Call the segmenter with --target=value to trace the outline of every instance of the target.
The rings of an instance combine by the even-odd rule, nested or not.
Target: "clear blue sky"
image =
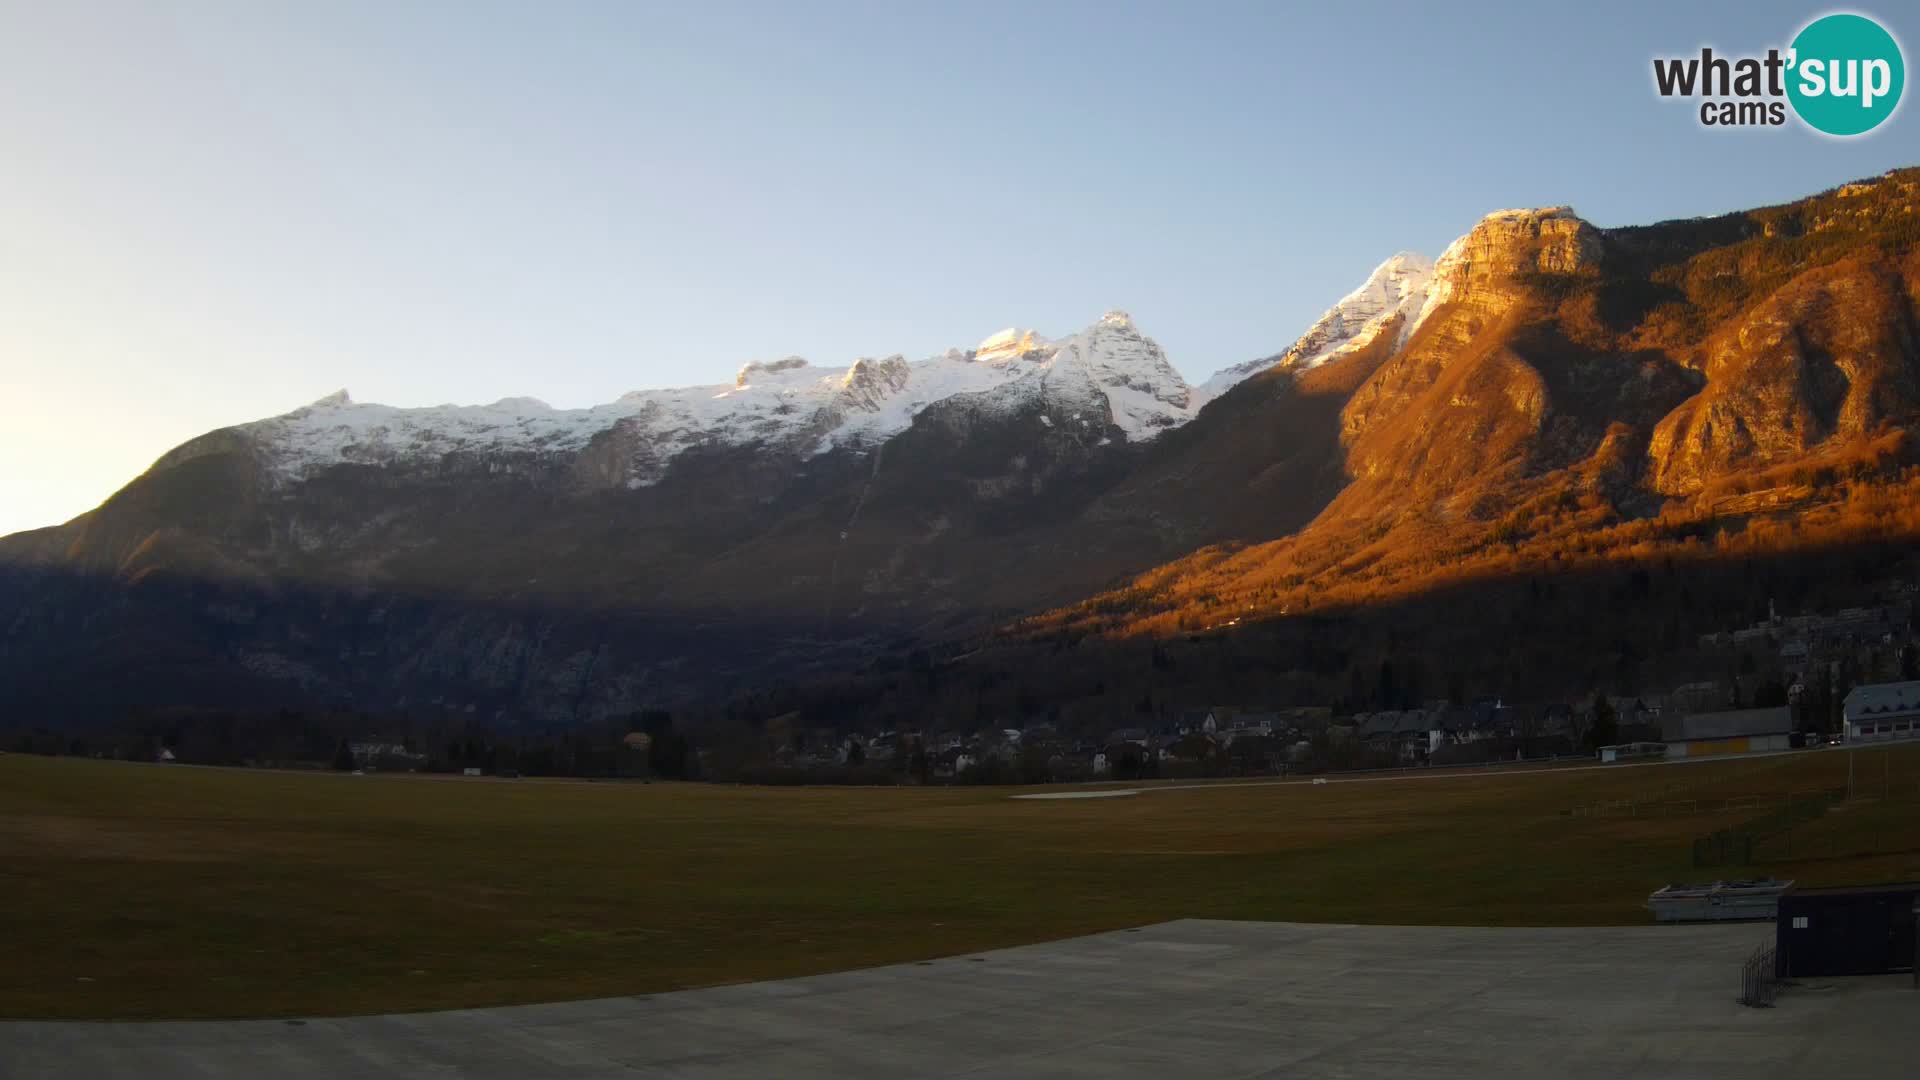
[[[1653,97],[1651,56],[1783,45],[1821,6],[1767,3],[1519,4],[728,3],[557,3],[0,0],[0,532],[57,522],[92,506],[174,444],[206,430],[283,411],[344,386],[360,399],[412,406],[528,394],[565,407],[606,401],[631,388],[728,380],[742,361],[796,353],[834,365],[864,354],[929,355],[1014,323],[1064,335],[1124,306],[1190,378],[1282,347],[1381,259],[1403,248],[1434,254],[1491,208],[1567,203],[1604,226],[1774,203],[1920,159],[1913,106],[1872,137],[1847,144],[1790,131],[1703,132],[1686,106]],[[1886,3],[1875,12],[1913,48],[1920,24],[1910,5]]]

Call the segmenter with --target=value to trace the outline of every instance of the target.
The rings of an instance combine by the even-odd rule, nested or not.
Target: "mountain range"
[[[279,706],[299,702],[378,712],[441,711],[501,724],[564,725],[665,702],[709,700],[875,668],[882,658],[931,652],[957,660],[1011,648],[1148,639],[1299,620],[1457,587],[1606,566],[1910,541],[1911,428],[1920,413],[1920,171],[1903,170],[1778,207],[1639,227],[1599,229],[1565,207],[1494,212],[1433,261],[1405,252],[1390,258],[1295,341],[1192,387],[1122,311],[1058,341],[1018,328],[930,359],[864,358],[832,370],[795,358],[744,365],[730,384],[636,392],[594,409],[558,410],[530,398],[413,410],[354,402],[344,391],[280,416],[215,431],[175,448],[96,510],[59,526],[0,538],[0,707],[23,716],[105,717],[151,705]]]

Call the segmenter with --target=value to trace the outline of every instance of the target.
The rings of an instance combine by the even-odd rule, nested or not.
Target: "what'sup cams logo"
[[[1769,48],[1764,56],[1727,57],[1703,47],[1698,56],[1653,59],[1654,86],[1661,98],[1699,99],[1699,124],[1713,128],[1786,125],[1789,110],[1812,129],[1830,136],[1847,137],[1866,134],[1883,124],[1897,110],[1904,86],[1904,58],[1898,41],[1877,20],[1851,12],[1818,17],[1800,30],[1786,49]]]

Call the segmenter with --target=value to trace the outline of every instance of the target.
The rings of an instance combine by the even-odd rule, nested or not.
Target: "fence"
[[[1624,799],[1601,801],[1561,810],[1561,817],[1588,818],[1650,818],[1711,815],[1750,812],[1771,806],[1777,807],[1820,794],[1816,791],[1803,790],[1784,793],[1752,794],[1711,798]]]
[[[1743,964],[1740,1003],[1750,1007],[1773,1007],[1778,989],[1776,948],[1772,945],[1762,945]]]
[[[1793,830],[1824,815],[1829,807],[1846,799],[1845,788],[1789,797],[1772,811],[1750,821],[1697,838],[1693,843],[1693,862],[1696,867],[1708,867],[1726,864],[1745,865],[1754,861],[1755,846],[1777,836],[1790,835]]]
[[[1692,857],[1694,867],[1699,868],[1726,865],[1746,865],[1752,861],[1753,838],[1751,834],[1735,830],[1721,830],[1709,835],[1696,838],[1693,842]]]
[[[1784,797],[1776,794],[1754,794],[1714,797],[1700,797],[1711,790],[1746,781],[1783,769],[1798,760],[1782,754],[1770,754],[1742,761],[1736,758],[1705,776],[1695,775],[1623,798],[1597,801],[1563,809],[1560,816],[1578,818],[1654,817],[1712,813],[1751,808]]]
[[[1621,798],[1603,800],[1562,808],[1559,816],[1575,818],[1637,818],[1737,812],[1800,799],[1809,792],[1725,794],[1715,793],[1744,786],[1769,786],[1764,781],[1771,774],[1800,767],[1809,755],[1783,752],[1755,756],[1722,766],[1713,759],[1701,759],[1715,764],[1712,775],[1687,777],[1681,781],[1641,790]],[[1848,763],[1850,797],[1920,797],[1920,753],[1900,757],[1901,768],[1894,771],[1895,751],[1920,748],[1920,739],[1901,744],[1871,744],[1871,753],[1856,766]],[[1849,748],[1847,755],[1859,753]]]

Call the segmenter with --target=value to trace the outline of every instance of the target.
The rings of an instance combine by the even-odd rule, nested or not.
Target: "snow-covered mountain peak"
[[[1402,251],[1389,258],[1377,267],[1362,286],[1336,304],[1334,310],[1350,320],[1357,314],[1364,317],[1370,307],[1375,312],[1397,306],[1408,296],[1425,288],[1435,268],[1435,260],[1411,251]]]
[[[1360,286],[1323,314],[1301,339],[1281,357],[1279,362],[1298,370],[1308,370],[1331,361],[1371,341],[1390,319],[1420,311],[1436,265],[1433,260],[1412,252],[1400,252],[1379,265]],[[1400,341],[1411,335],[1417,323],[1409,317],[1399,327]]]
[[[494,402],[485,408],[498,412],[535,414],[534,413],[553,412],[552,406],[543,400],[535,397],[525,396],[510,396]]]
[[[1514,222],[1577,218],[1577,214],[1569,204],[1543,207],[1499,209],[1482,216],[1481,223],[1498,222]]]
[[[1030,329],[1007,328],[988,337],[975,348],[973,357],[976,361],[992,363],[1026,356],[1041,350],[1048,342]]]
[[[1419,322],[1435,270],[1435,262],[1417,253],[1403,250],[1378,265],[1362,284],[1321,315],[1292,346],[1283,352],[1230,367],[1214,375],[1200,388],[1203,400],[1211,400],[1250,376],[1277,367],[1296,372],[1306,371],[1334,361],[1376,341],[1390,327],[1396,328],[1396,346],[1409,338]]]
[[[280,477],[298,480],[320,467],[348,463],[393,467],[429,466],[460,455],[486,455],[493,459],[577,453],[605,434],[619,447],[629,487],[655,483],[678,453],[698,445],[762,446],[805,454],[876,444],[906,429],[926,407],[968,396],[983,410],[1026,408],[1035,403],[1063,409],[1100,429],[1109,421],[1133,441],[1146,440],[1193,417],[1199,402],[1155,342],[1141,334],[1124,312],[1110,312],[1085,331],[1053,342],[1029,329],[1015,328],[992,335],[973,351],[954,349],[924,360],[862,358],[839,370],[816,366],[797,356],[744,364],[730,384],[628,392],[612,403],[583,409],[555,409],[534,398],[507,398],[489,405],[404,408],[354,402],[342,392],[291,413],[243,426]]]
[[[778,361],[751,361],[741,367],[737,373],[735,383],[736,387],[746,387],[753,383],[757,378],[807,368],[809,363],[803,358],[798,356],[789,356]]]
[[[1076,393],[1090,393],[1105,399],[1111,421],[1125,432],[1130,441],[1143,441],[1191,419],[1198,412],[1199,400],[1153,340],[1139,333],[1129,316],[1119,311],[1109,311],[1100,321],[1079,334],[1056,344],[1048,384],[1060,388],[1060,396],[1070,398]],[[1085,379],[1084,390],[1075,384],[1076,379]]]
[[[844,405],[872,412],[883,408],[891,396],[906,388],[911,380],[911,367],[903,356],[897,354],[882,360],[861,357],[851,365],[841,380],[841,394],[838,400]]]

